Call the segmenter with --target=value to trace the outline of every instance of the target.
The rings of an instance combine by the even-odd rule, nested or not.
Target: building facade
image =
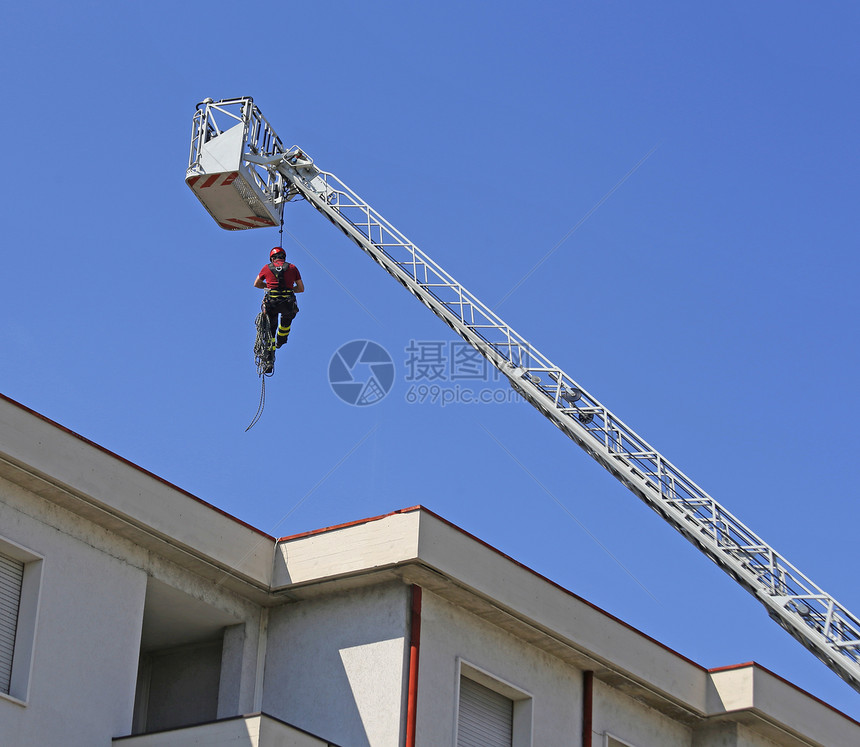
[[[250,747],[470,747],[760,747],[813,745],[860,746],[859,723],[753,663],[709,671],[537,574],[420,506],[289,538],[272,538],[15,402],[0,396],[0,746],[179,747],[194,745],[238,745]]]

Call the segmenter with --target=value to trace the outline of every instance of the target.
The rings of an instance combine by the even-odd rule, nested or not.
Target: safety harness
[[[291,288],[287,287],[285,272],[291,265],[285,262],[281,265],[277,266],[273,263],[268,264],[268,268],[278,282],[278,288],[268,288],[266,295],[267,299],[275,303],[289,299],[294,296],[294,292]]]

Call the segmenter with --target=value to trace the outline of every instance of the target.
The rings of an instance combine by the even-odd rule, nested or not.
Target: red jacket
[[[270,264],[263,267],[258,276],[264,280],[267,289],[275,290],[281,288],[292,289],[297,280],[301,280],[301,276],[296,266],[288,263],[284,263],[284,269],[281,274],[281,280],[280,284],[278,276],[272,269],[273,265]]]

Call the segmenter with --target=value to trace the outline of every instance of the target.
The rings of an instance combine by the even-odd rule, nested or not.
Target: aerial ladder
[[[307,201],[506,377],[514,390],[763,604],[769,616],[860,693],[860,620],[716,501],[555,364],[550,361],[333,174],[320,170],[309,155],[296,146],[286,148],[250,97],[214,101],[209,98],[198,104],[193,118],[191,146],[186,181],[222,229],[239,230],[282,224],[284,204],[299,198]]]

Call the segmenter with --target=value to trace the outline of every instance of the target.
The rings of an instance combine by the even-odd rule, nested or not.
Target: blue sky
[[[261,392],[251,352],[260,294],[251,283],[279,236],[276,229],[226,233],[214,223],[184,183],[193,108],[201,99],[251,95],[285,142],[298,145],[355,190],[442,266],[707,491],[849,609],[860,612],[856,567],[858,368],[858,107],[860,10],[845,4],[727,2],[708,9],[682,2],[454,3],[65,3],[36,1],[7,9],[0,36],[3,70],[5,163],[0,392],[267,532],[281,536],[421,504],[708,668],[754,660],[859,719],[859,696],[769,620],[763,608],[526,404],[409,403],[408,347],[451,342],[452,333],[306,204],[288,206],[284,245],[307,285],[291,340],[269,382],[263,419],[246,434]],[[351,408],[333,394],[326,375],[334,351],[351,340],[372,340],[390,352],[397,368],[391,393],[377,405]],[[481,388],[506,390],[490,379]]]

